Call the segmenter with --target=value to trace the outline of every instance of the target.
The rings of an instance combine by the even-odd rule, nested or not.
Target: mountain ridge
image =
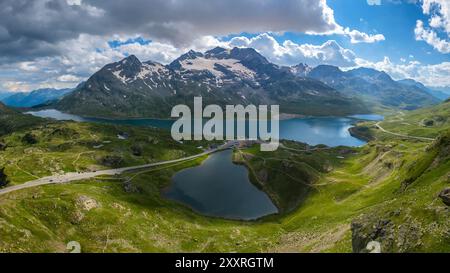
[[[45,102],[56,100],[74,90],[70,88],[62,89],[46,88],[42,88],[44,89],[39,89],[28,92],[19,92],[10,94],[10,95],[0,99],[3,103],[9,106],[14,107],[32,107],[37,105],[47,103]]]
[[[423,85],[424,89],[418,85],[405,84],[404,82],[392,79],[386,72],[364,67],[354,69],[347,71],[343,71],[338,67],[327,65],[320,65],[310,70],[307,76],[320,80],[343,93],[352,96],[364,97],[366,102],[374,102],[386,107],[392,107],[407,110],[411,110],[435,104],[440,101],[429,93]]]
[[[173,106],[181,103],[191,105],[195,96],[202,96],[205,104],[217,104],[223,106],[229,104],[280,104],[281,112],[310,115],[343,115],[368,112],[366,108],[358,101],[344,96],[332,88],[315,79],[295,77],[288,69],[271,63],[253,48],[238,48],[228,49],[217,47],[204,53],[192,51],[186,52],[167,66],[153,61],[142,62],[133,54],[118,62],[108,64],[94,74],[80,87],[56,103],[57,109],[75,114],[102,117],[150,117],[167,118]]]

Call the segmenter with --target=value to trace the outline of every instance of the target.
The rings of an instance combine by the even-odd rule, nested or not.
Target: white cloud
[[[105,65],[119,60],[130,54],[136,55],[140,60],[145,61],[150,60],[166,64],[178,57],[182,54],[191,49],[199,51],[204,51],[212,48],[216,46],[227,46],[226,44],[211,36],[205,36],[195,40],[189,46],[177,48],[169,43],[157,42],[142,45],[137,42],[121,45],[115,48],[109,46],[105,37],[84,34],[76,39],[57,43],[55,46],[60,52],[60,56],[35,58],[35,60],[31,61],[15,63],[11,63],[0,65],[0,78],[2,78],[2,83],[0,83],[0,90],[23,91],[29,91],[34,89],[51,87],[54,88],[63,88],[74,87],[80,82],[86,79]],[[116,35],[111,39],[121,41],[126,41],[131,38],[137,38],[134,36],[122,36]]]
[[[351,43],[373,43],[385,40],[385,36],[381,34],[370,35],[359,31],[357,30],[351,30],[347,27],[344,31],[344,33],[350,37],[351,41]]]
[[[438,37],[437,33],[433,30],[424,28],[424,23],[420,20],[418,20],[416,24],[415,33],[416,40],[420,40],[424,41],[435,48],[437,50],[442,53],[450,53],[450,42],[447,41]]]
[[[450,1],[446,0],[423,0],[422,8],[425,15],[431,15],[430,26],[434,28],[443,28],[447,34],[450,34]]]
[[[21,62],[17,64],[19,68],[20,69],[24,71],[31,72],[38,72],[39,70],[39,69],[35,64],[34,66],[34,62]]]
[[[64,75],[62,75],[57,78],[58,81],[63,82],[68,82],[75,83],[80,81],[80,78],[76,76],[68,74]]]
[[[367,67],[376,69],[387,73],[397,80],[404,79],[413,79],[431,87],[450,86],[450,62],[444,62],[436,64],[424,65],[417,61],[410,61],[409,63],[397,64],[392,63],[388,57],[384,57],[383,61],[373,62],[358,58],[356,60],[358,67]]]
[[[417,21],[415,29],[415,34],[416,40],[423,41],[434,47],[437,50],[442,53],[450,53],[450,43],[449,39],[450,31],[450,0],[423,0],[422,4],[423,14],[430,16],[428,23],[430,27],[426,27],[423,21],[419,20]],[[441,37],[438,35],[441,34]]]
[[[150,1],[138,0],[118,0],[112,1],[90,0],[2,0],[0,11],[0,63],[23,61],[29,61],[42,57],[60,56],[61,52],[54,44],[72,41],[82,35],[89,35],[101,37],[110,37],[114,35],[131,36],[137,34],[155,42],[168,43],[178,48],[192,45],[194,41],[209,36],[219,37],[242,33],[290,32],[317,35],[337,34],[350,37],[353,43],[365,42],[370,43],[383,40],[380,34],[372,35],[363,33],[357,30],[350,30],[336,22],[333,9],[328,6],[326,0],[266,0],[262,1],[252,0],[227,1],[221,0],[208,0],[206,5],[204,0],[154,0]]]
[[[249,39],[245,37],[236,37],[225,43],[212,36],[205,36],[194,40],[191,45],[184,47],[176,47],[170,43],[158,42],[151,42],[147,44],[133,43],[124,44],[114,48],[110,47],[104,38],[91,35],[82,35],[76,39],[56,44],[57,48],[61,51],[61,56],[37,58],[33,61],[9,64],[0,66],[0,76],[16,84],[8,84],[2,88],[26,91],[33,89],[48,87],[60,88],[73,87],[81,81],[86,79],[107,64],[121,59],[132,53],[143,61],[151,60],[165,64],[169,63],[177,57],[191,49],[202,52],[218,46],[231,48],[235,46],[242,47],[253,47],[272,62],[282,65],[295,65],[299,63],[306,63],[312,66],[323,64],[329,64],[343,67],[354,66],[356,56],[351,50],[343,48],[335,41],[328,41],[321,45],[300,44],[287,40],[280,44],[270,34],[264,33]],[[121,36],[117,35],[112,38],[119,41],[126,41],[136,36]]]
[[[381,0],[367,0],[368,5],[381,5]]]
[[[28,91],[30,88],[30,87],[27,83],[23,82],[10,80],[5,80],[7,81],[3,81],[0,83],[3,89],[12,92]]]
[[[253,47],[272,62],[283,65],[294,65],[300,63],[305,63],[311,66],[315,66],[321,64],[326,64],[344,67],[353,66],[355,65],[355,55],[351,50],[342,48],[336,41],[328,41],[321,45],[302,44],[302,45],[296,43],[289,40],[284,41],[282,44],[278,43],[273,37],[266,33],[264,33],[250,39],[245,37],[236,37],[230,40],[229,45],[231,47],[235,46],[240,47]]]

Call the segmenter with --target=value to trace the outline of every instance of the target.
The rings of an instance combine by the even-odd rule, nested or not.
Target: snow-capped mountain
[[[218,47],[204,53],[192,51],[187,52],[168,65],[163,65],[152,61],[142,62],[133,55],[115,63],[109,64],[93,75],[81,86],[58,102],[56,107],[61,110],[86,116],[107,117],[168,117],[173,106],[177,104],[192,104],[194,96],[202,96],[205,104],[217,104],[221,105],[232,104],[280,104],[281,112],[316,115],[346,114],[365,111],[365,107],[351,99],[347,98],[332,88],[315,79],[299,77],[292,73],[290,68],[280,67],[270,62],[256,51],[250,48],[240,48],[226,49]]]

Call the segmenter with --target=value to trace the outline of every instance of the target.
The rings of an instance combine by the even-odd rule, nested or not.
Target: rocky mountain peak
[[[335,77],[339,76],[340,77],[344,75],[344,72],[337,67],[336,66],[326,65],[320,65],[312,69],[308,75],[309,76],[315,78],[324,78]]]
[[[290,71],[296,76],[301,77],[305,77],[309,74],[312,69],[311,67],[306,64],[300,63],[300,64],[290,67]]]
[[[169,68],[174,69],[172,70],[177,70],[181,69],[182,66],[181,63],[186,60],[195,59],[199,57],[203,57],[203,53],[194,51],[195,50],[191,50],[186,53],[182,55],[178,58],[173,61],[173,62],[169,64]]]
[[[230,51],[224,48],[220,47],[216,47],[213,49],[209,50],[205,52],[205,57],[210,58],[216,58],[220,59],[229,58],[230,55]]]
[[[138,58],[134,55],[131,55],[127,57],[118,62],[116,66],[115,69],[122,72],[119,73],[126,77],[131,77],[137,73],[141,70],[142,64]]]
[[[258,53],[255,49],[251,48],[242,48],[234,47],[230,52],[230,58],[236,59],[245,62],[257,63],[264,64],[269,64],[269,62],[265,57]]]

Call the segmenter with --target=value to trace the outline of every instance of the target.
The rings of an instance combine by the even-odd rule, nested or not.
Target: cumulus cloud
[[[444,29],[447,34],[450,34],[450,2],[447,0],[423,0],[422,8],[425,15],[431,15],[430,22],[430,26],[434,28],[440,28]]]
[[[397,80],[404,79],[413,79],[431,87],[450,86],[450,62],[444,62],[436,64],[424,65],[417,61],[411,61],[407,63],[396,64],[391,61],[389,57],[385,56],[383,60],[376,62],[371,62],[363,59],[357,58],[356,61],[358,67],[367,67],[376,69],[387,73]]]
[[[281,65],[294,65],[300,63],[305,63],[311,66],[315,66],[321,64],[328,64],[343,67],[354,66],[356,56],[351,50],[343,48],[335,41],[332,40],[328,41],[321,45],[302,44],[298,44],[289,40],[284,41],[281,45],[275,38],[266,33],[264,33],[252,38],[240,37],[236,37],[230,40],[228,44],[229,47],[250,47],[254,48],[271,61]]]
[[[99,35],[103,36],[117,34],[135,34],[144,33],[153,39],[168,41],[176,46],[185,45],[200,37],[208,35],[227,35],[231,33],[273,31],[287,31],[323,33],[335,31],[339,27],[334,19],[333,12],[327,5],[325,0],[286,0],[281,3],[276,0],[270,0],[262,2],[253,0],[226,1],[218,0],[209,0],[207,5],[203,0],[174,0],[170,1],[162,0],[117,0],[113,1],[93,0],[1,0],[0,5],[0,55],[4,56],[8,55],[17,57],[58,55],[60,51],[53,46],[57,42],[75,39],[81,34]]]
[[[184,47],[176,47],[170,43],[158,42],[140,43],[137,36],[123,36],[115,35],[112,40],[122,42],[113,47],[101,37],[83,34],[79,37],[68,42],[60,42],[55,45],[63,50],[61,56],[37,58],[33,61],[20,62],[0,65],[0,89],[15,91],[25,91],[47,87],[60,88],[73,87],[90,76],[108,63],[120,60],[129,54],[133,54],[143,61],[151,60],[166,64],[192,48],[197,51],[205,51],[216,46],[229,48],[236,47],[253,47],[272,62],[281,65],[295,65],[299,63],[305,63],[311,66],[326,64],[338,66],[342,68],[349,68],[361,66],[370,67],[387,72],[397,79],[410,78],[423,82],[428,85],[450,85],[450,63],[423,66],[410,55],[409,62],[405,59],[399,64],[392,63],[389,58],[374,63],[357,57],[353,51],[342,47],[336,41],[330,40],[320,45],[304,44],[299,44],[289,40],[280,43],[270,33],[265,33],[249,38],[240,35],[228,41],[222,41],[212,36],[204,36],[193,41],[191,45]],[[134,41],[125,44],[124,41]]]
[[[424,41],[435,48],[437,50],[442,53],[450,53],[450,42],[440,38],[435,31],[434,31],[430,29],[425,29],[422,21],[418,20],[416,24],[415,32],[416,40],[420,40]]]
[[[370,35],[359,31],[357,30],[350,30],[349,28],[345,28],[343,32],[351,38],[351,43],[373,43],[385,40],[385,36],[381,34]]]
[[[86,79],[105,65],[109,63],[117,61],[131,54],[133,54],[143,61],[150,60],[166,64],[178,57],[182,54],[191,49],[199,51],[204,51],[217,46],[228,46],[227,43],[221,42],[218,39],[211,36],[205,36],[194,40],[191,45],[184,47],[176,47],[168,43],[159,42],[139,43],[136,37],[114,35],[111,41],[118,41],[116,46],[112,47],[103,37],[92,35],[82,34],[78,38],[56,43],[55,47],[59,49],[61,54],[57,56],[45,57],[38,57],[31,61],[27,61],[7,63],[0,64],[0,90],[27,91],[39,88],[45,88],[49,87],[58,88],[72,87],[76,85],[81,81]],[[127,43],[119,43],[127,40],[134,41]]]
[[[39,87],[64,87],[77,84],[76,80],[84,79],[99,69],[105,64],[122,58],[129,54],[135,54],[141,59],[167,63],[189,49],[203,51],[216,46],[231,46],[226,42],[219,41],[220,37],[238,33],[280,33],[288,31],[316,35],[336,34],[348,36],[352,43],[371,43],[385,39],[381,34],[371,35],[343,27],[335,21],[334,12],[327,4],[325,0],[264,0],[208,0],[207,4],[202,0],[117,0],[113,1],[95,0],[1,0],[0,5],[0,76],[2,80],[0,88],[28,90]],[[321,62],[345,66],[350,65],[354,58],[351,52],[330,43],[319,46],[309,45],[299,45],[289,41],[282,44],[272,44],[269,37],[261,36],[251,41],[241,41],[253,44],[266,53],[272,61],[284,64],[303,62],[314,64]],[[126,41],[138,37],[152,42],[145,44],[131,42],[119,43],[116,48],[111,48],[107,42],[113,40]],[[277,49],[276,53],[264,50],[265,47]]]
[[[239,33],[283,32],[287,31],[314,34],[338,34],[347,35],[355,42],[373,42],[381,40],[379,35],[372,36],[355,30],[347,30],[335,21],[333,10],[327,5],[326,0],[268,0],[264,1],[250,0],[208,0],[207,4],[202,0],[151,0],[117,0],[113,1],[95,0],[1,0],[0,5],[0,57],[0,62],[16,60],[24,61],[39,57],[61,55],[61,48],[55,45],[59,42],[77,39],[81,34],[108,37],[115,35],[143,35],[152,40],[171,44],[177,47],[189,46],[195,40],[205,36],[221,36]]]
[[[426,27],[424,22],[420,20],[417,21],[415,29],[415,34],[416,40],[424,41],[425,42],[433,47],[437,50],[442,53],[450,53],[450,43],[449,39],[450,33],[450,2],[447,0],[423,0],[422,4],[423,14],[430,16],[428,23],[429,27]]]

